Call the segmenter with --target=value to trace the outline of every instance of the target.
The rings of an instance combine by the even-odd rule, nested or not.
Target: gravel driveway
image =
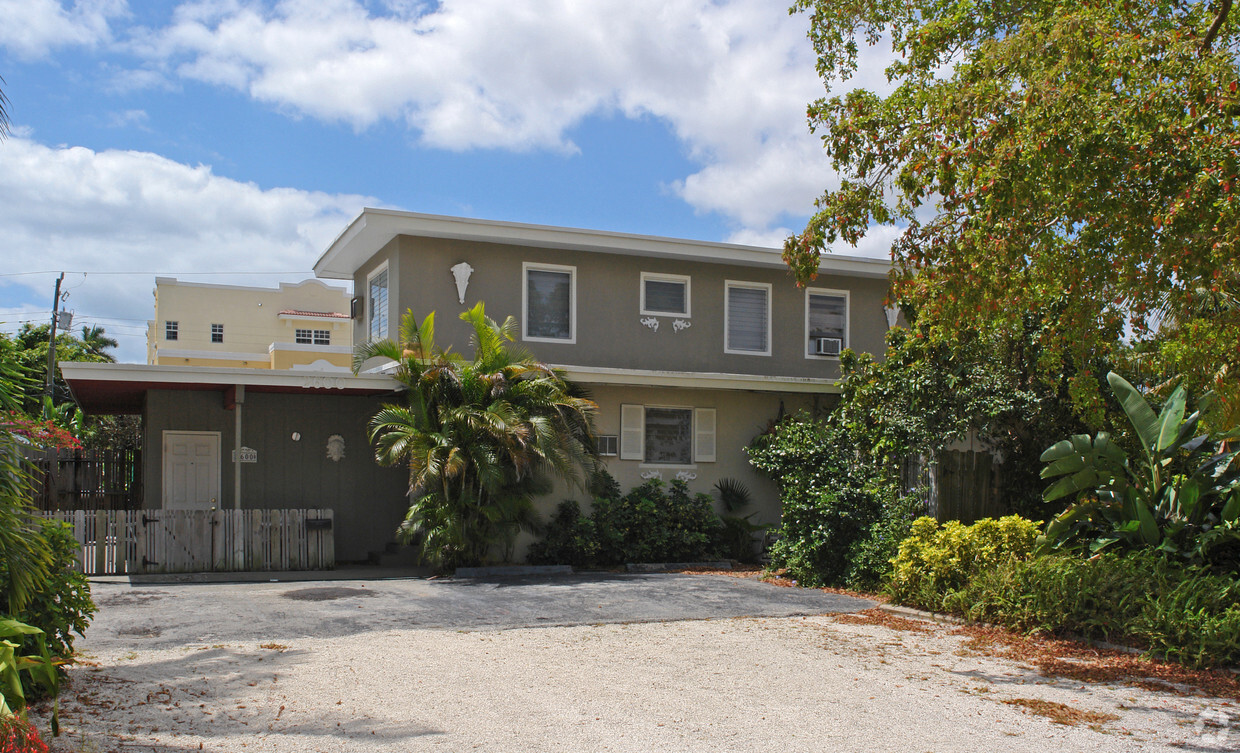
[[[382,581],[133,587],[122,581],[95,584],[100,613],[78,648],[91,662],[73,669],[62,713],[66,732],[53,749],[171,753],[186,751],[879,751],[1234,750],[1240,733],[1217,726],[1217,720],[1240,718],[1230,701],[1136,688],[1051,680],[1016,662],[969,650],[964,638],[939,625],[900,631],[843,615],[871,605],[863,600],[712,575],[639,575],[493,581]],[[1080,711],[1087,721],[1073,725],[1056,724],[1038,710],[1047,707]]]

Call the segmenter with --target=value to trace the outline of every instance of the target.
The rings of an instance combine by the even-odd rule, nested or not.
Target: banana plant
[[[23,672],[56,699],[51,720],[52,736],[59,735],[59,675],[58,666],[64,662],[51,656],[45,642],[43,630],[12,619],[0,619],[0,716],[17,715],[25,719],[26,701],[22,678]],[[18,653],[23,641],[33,636],[38,652],[30,655]]]
[[[1220,546],[1240,546],[1240,463],[1236,462],[1239,452],[1216,452],[1224,440],[1237,438],[1236,431],[1213,437],[1198,433],[1201,410],[1187,415],[1187,392],[1179,386],[1157,413],[1134,386],[1112,371],[1106,378],[1131,424],[1142,451],[1142,458],[1134,460],[1103,431],[1095,436],[1075,435],[1052,446],[1040,458],[1047,464],[1040,477],[1057,480],[1043,493],[1047,502],[1075,495],[1080,501],[1052,520],[1038,544],[1041,551],[1087,547],[1094,552],[1116,545],[1126,548],[1154,548],[1195,561],[1208,561]],[[1211,396],[1207,395],[1200,403],[1208,407]]]

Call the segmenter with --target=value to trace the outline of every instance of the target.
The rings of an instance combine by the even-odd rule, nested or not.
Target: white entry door
[[[220,459],[221,437],[219,432],[189,432],[163,431],[163,509],[192,509],[205,510],[219,506],[221,470]]]

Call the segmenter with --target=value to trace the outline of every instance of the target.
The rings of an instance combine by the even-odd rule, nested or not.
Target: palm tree
[[[397,362],[393,376],[405,386],[407,404],[383,406],[369,424],[378,462],[388,465],[408,464],[410,508],[399,533],[407,540],[422,538],[423,557],[442,567],[482,563],[496,544],[502,544],[508,557],[517,533],[537,527],[532,498],[544,488],[548,474],[578,484],[588,477],[594,462],[593,417],[598,407],[558,372],[514,345],[516,322],[511,316],[501,325],[486,316],[482,302],[460,316],[473,327],[474,358],[467,359],[435,344],[433,311],[419,324],[410,310],[402,319],[397,342],[388,340],[359,346],[354,357],[354,370],[376,355]]]
[[[118,342],[113,338],[106,336],[104,328],[97,325],[83,325],[81,333],[81,342],[87,354],[103,362],[114,363],[116,358],[110,353],[106,353],[105,350],[118,347]]]
[[[7,611],[10,615],[20,611],[47,577],[51,554],[31,506],[32,492],[30,477],[30,463],[23,457],[21,443],[8,417],[19,414],[22,383],[28,380],[19,363],[15,344],[8,337],[0,336],[0,560],[3,564],[4,579],[0,581],[0,594],[7,595],[7,604],[0,604],[0,612]]]

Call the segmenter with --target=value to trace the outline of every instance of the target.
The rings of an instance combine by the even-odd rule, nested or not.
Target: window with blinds
[[[685,317],[690,316],[690,278],[686,276],[646,273],[641,274],[641,315],[665,315]]]
[[[368,280],[367,309],[368,321],[368,336],[371,341],[385,340],[389,332],[388,309],[389,297],[388,270],[385,265],[381,270],[371,276]]]
[[[525,264],[523,337],[528,340],[575,341],[573,310],[575,306],[575,268],[555,265],[539,265]]]
[[[726,332],[725,352],[756,355],[770,355],[770,300],[771,288],[770,284],[737,282],[727,281],[726,286],[725,328]]]

